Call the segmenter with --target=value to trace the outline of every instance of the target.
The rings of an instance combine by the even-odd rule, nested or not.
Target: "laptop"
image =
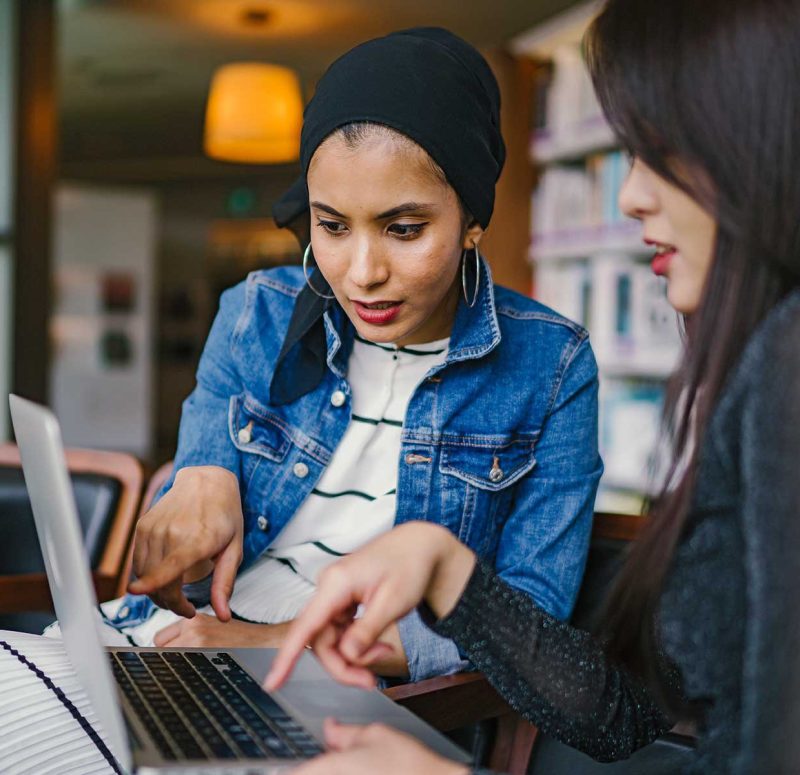
[[[443,756],[467,764],[471,757],[440,733],[375,690],[369,691],[337,685],[307,650],[284,689],[269,695],[260,688],[276,653],[276,649],[172,649],[103,647],[96,610],[97,606],[58,423],[51,410],[11,394],[10,409],[47,574],[68,657],[102,725],[103,739],[95,735],[96,743],[118,771],[162,775],[183,773],[262,775],[287,771],[323,750],[323,720],[330,715],[349,723],[381,722],[413,736]]]

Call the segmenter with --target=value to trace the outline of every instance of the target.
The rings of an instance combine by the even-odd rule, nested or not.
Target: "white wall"
[[[7,398],[11,383],[12,354],[11,350],[12,334],[13,285],[12,281],[13,257],[11,238],[13,173],[14,109],[14,37],[13,0],[0,0],[0,442],[8,440],[10,432],[8,423]]]
[[[52,326],[53,348],[50,402],[61,422],[65,445],[123,450],[145,457],[152,449],[153,339],[154,261],[158,212],[156,194],[146,190],[69,186],[60,186],[55,197],[54,235],[55,311]],[[111,274],[128,276],[133,284],[133,306],[129,312],[103,310],[102,299],[103,280]],[[110,364],[103,356],[102,338],[111,331],[123,335],[131,343],[131,356],[127,363]]]

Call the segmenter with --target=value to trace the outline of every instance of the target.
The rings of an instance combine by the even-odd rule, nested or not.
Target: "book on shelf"
[[[580,231],[590,231],[596,227],[632,222],[619,209],[618,195],[628,169],[626,158],[621,151],[589,155],[579,163],[547,167],[541,174],[531,201],[533,233],[539,239],[546,240],[556,234]]]
[[[531,154],[535,161],[546,162],[580,156],[593,148],[611,147],[614,143],[614,136],[601,111],[580,47],[572,44],[564,44],[555,50],[549,68],[543,70],[535,86],[533,103],[537,111],[533,123]]]
[[[600,384],[600,450],[605,468],[600,484],[606,489],[628,490],[644,494],[652,492],[656,482],[653,466],[653,455],[658,443],[660,423],[665,391],[663,383],[645,380],[631,381],[608,380]]]
[[[585,327],[590,327],[592,290],[590,269],[586,261],[565,261],[546,265],[537,271],[535,291],[536,298],[563,315]]]
[[[678,317],[666,298],[666,284],[664,279],[654,276],[649,266],[626,254],[597,255],[589,262],[591,277],[591,314],[587,323],[601,370],[621,375],[626,372],[634,376],[641,374],[666,378],[675,368],[682,346]]]
[[[678,317],[667,301],[665,281],[653,275],[648,265],[637,261],[635,257],[624,254],[600,254],[584,260],[551,262],[539,267],[536,276],[536,296],[541,301],[589,330],[601,373],[611,376],[645,376],[665,378],[673,371],[682,348]]]
[[[553,53],[550,68],[542,83],[539,104],[544,110],[538,121],[541,136],[564,136],[572,132],[575,127],[601,113],[591,80],[580,47],[568,43],[558,47]]]

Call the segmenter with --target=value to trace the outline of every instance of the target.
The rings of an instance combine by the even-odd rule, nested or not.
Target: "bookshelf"
[[[638,513],[651,485],[651,455],[656,446],[666,382],[676,366],[682,349],[678,318],[666,300],[664,279],[654,277],[648,264],[652,250],[642,243],[640,225],[620,212],[617,199],[629,166],[600,110],[581,51],[581,38],[601,5],[594,1],[580,4],[515,38],[510,46],[514,54],[537,63],[528,154],[537,176],[531,199],[529,258],[532,268],[535,297],[589,329],[600,374],[600,445],[606,469],[600,484],[597,506],[598,510]]]

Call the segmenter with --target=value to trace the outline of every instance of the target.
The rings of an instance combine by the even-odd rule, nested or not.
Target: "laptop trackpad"
[[[402,718],[405,712],[378,692],[343,686],[333,680],[310,652],[304,652],[287,684],[275,694],[277,699],[298,715],[322,719],[333,716],[342,721],[353,723],[368,723],[378,720],[386,721],[389,717]],[[230,649],[233,655],[260,683],[265,677],[277,651],[273,649]],[[380,712],[376,719],[376,702]]]
[[[302,655],[290,679],[283,689],[275,693],[276,699],[319,740],[323,740],[322,726],[325,718],[333,717],[345,723],[367,724],[374,722],[382,722],[416,737],[439,753],[455,760],[467,762],[469,757],[446,738],[418,718],[377,691],[368,691],[339,685],[332,679],[309,651]],[[230,653],[260,682],[265,677],[277,651],[273,649],[232,649]]]

